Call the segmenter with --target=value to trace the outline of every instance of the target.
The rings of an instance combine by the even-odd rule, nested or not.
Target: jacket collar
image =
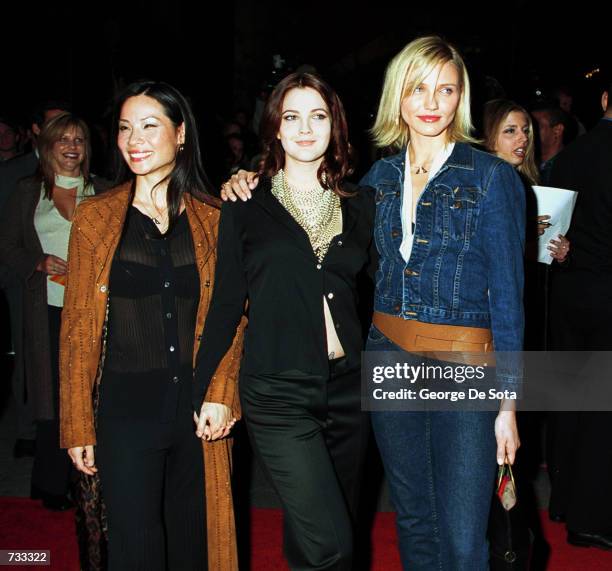
[[[201,278],[202,276],[202,269],[215,248],[216,244],[217,226],[218,216],[214,216],[215,212],[219,212],[216,208],[207,205],[187,193],[184,197],[185,207],[191,230],[194,247],[196,261]]]

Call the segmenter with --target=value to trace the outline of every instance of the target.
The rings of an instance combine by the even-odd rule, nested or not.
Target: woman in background
[[[36,451],[33,467],[31,495],[33,499],[41,499],[46,509],[63,510],[72,507],[69,492],[71,464],[59,445],[59,335],[64,295],[69,237],[76,207],[85,198],[107,188],[107,182],[90,174],[91,151],[89,130],[85,122],[71,113],[63,112],[45,123],[38,138],[39,167],[36,175],[21,181],[18,188],[6,202],[0,224],[0,261],[16,272],[23,284],[24,365],[29,398],[33,400],[37,426]]]

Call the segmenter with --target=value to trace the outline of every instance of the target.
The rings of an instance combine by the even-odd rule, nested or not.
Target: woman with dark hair
[[[201,163],[195,120],[186,100],[176,89],[164,83],[142,82],[129,85],[117,101],[115,120],[120,185],[104,195],[86,202],[78,210],[70,243],[66,300],[61,333],[61,442],[78,470],[88,477],[99,475],[108,517],[108,568],[112,570],[237,570],[237,561],[230,481],[230,442],[225,438],[239,413],[235,387],[241,343],[240,330],[215,375],[197,402],[193,401],[193,360],[199,348],[199,336],[208,308],[216,258],[217,202],[207,193],[208,185]],[[92,393],[97,393],[97,412],[92,402]]]
[[[219,260],[216,271],[216,285],[196,365],[196,380],[201,394],[231,343],[248,299],[249,321],[240,385],[241,401],[252,446],[283,505],[285,528],[284,551],[291,569],[350,569],[353,549],[352,528],[359,491],[360,476],[368,432],[368,420],[360,405],[360,352],[363,345],[357,307],[357,276],[369,265],[374,213],[373,195],[343,180],[351,171],[347,126],[342,104],[331,88],[319,78],[307,73],[293,73],[281,81],[268,99],[261,123],[263,149],[260,190],[249,203],[225,203],[222,209],[219,233]]]
[[[0,226],[0,262],[14,270],[23,283],[23,308],[24,364],[28,396],[32,400],[37,422],[36,452],[32,474],[32,498],[41,498],[46,509],[63,510],[73,506],[68,497],[70,462],[59,446],[59,375],[58,368],[60,320],[62,312],[68,243],[75,208],[84,198],[104,189],[104,181],[91,175],[89,169],[91,152],[88,127],[83,121],[71,113],[61,113],[45,124],[38,138],[39,167],[36,175],[22,180],[5,205]]]

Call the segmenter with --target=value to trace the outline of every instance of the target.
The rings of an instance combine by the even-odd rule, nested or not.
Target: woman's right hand
[[[244,201],[246,201],[252,198],[251,190],[257,187],[259,181],[257,173],[240,169],[236,174],[232,175],[229,180],[222,184],[220,195],[223,201],[229,200],[234,202],[239,198]]]
[[[36,270],[45,273],[49,275],[65,275],[68,269],[68,265],[66,261],[59,257],[51,254],[46,254],[43,260],[36,266]]]
[[[94,445],[87,445],[85,446],[81,446],[70,448],[68,449],[68,453],[76,469],[88,475],[94,475],[97,471],[95,464]]]

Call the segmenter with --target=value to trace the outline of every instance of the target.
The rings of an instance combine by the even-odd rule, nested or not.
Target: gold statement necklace
[[[319,262],[323,260],[329,248],[332,239],[342,231],[342,214],[340,204],[340,197],[335,193],[318,185],[314,189],[300,190],[288,185],[284,172],[281,168],[272,179],[272,193],[295,220],[306,232],[314,252]]]

